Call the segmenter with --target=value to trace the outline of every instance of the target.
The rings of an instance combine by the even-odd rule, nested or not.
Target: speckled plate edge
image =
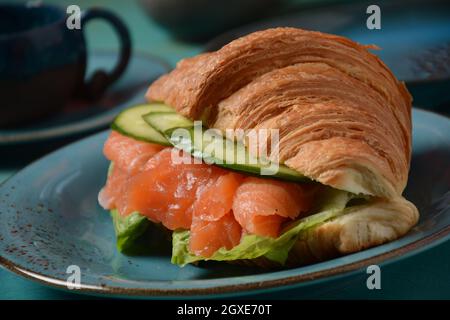
[[[233,285],[229,285],[207,288],[173,289],[164,290],[160,289],[126,288],[107,286],[97,286],[81,284],[79,289],[69,291],[75,293],[95,295],[135,297],[164,297],[193,298],[208,295],[212,298],[223,295],[227,296],[231,295],[236,296],[251,294],[287,286],[293,286],[302,284],[335,279],[342,277],[349,277],[357,271],[369,265],[385,263],[385,265],[393,263],[401,258],[405,258],[414,255],[438,245],[446,241],[450,240],[450,225],[433,234],[401,247],[385,253],[355,262],[346,264],[321,271],[304,273],[294,276],[279,279]],[[67,283],[59,279],[52,278],[19,266],[13,263],[0,255],[0,265],[12,272],[18,275],[36,282],[50,287],[67,291]]]

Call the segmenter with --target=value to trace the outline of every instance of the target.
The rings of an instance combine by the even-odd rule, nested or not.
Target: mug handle
[[[102,70],[97,70],[83,87],[82,94],[93,99],[100,97],[108,87],[120,77],[127,67],[131,53],[131,40],[129,32],[124,23],[114,14],[108,10],[96,8],[92,8],[83,12],[81,16],[81,26],[83,27],[88,22],[93,19],[100,18],[105,20],[111,24],[118,35],[120,40],[120,53],[118,62],[112,71],[108,73]]]

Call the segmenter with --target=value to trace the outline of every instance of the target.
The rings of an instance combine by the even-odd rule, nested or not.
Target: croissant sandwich
[[[206,53],[180,61],[174,70],[155,81],[146,92],[148,103],[124,110],[114,121],[111,133],[104,146],[104,154],[111,162],[106,184],[99,194],[99,202],[113,216],[118,248],[124,252],[131,251],[137,240],[149,230],[149,225],[156,224],[171,232],[172,240],[172,262],[181,266],[205,260],[223,261],[264,267],[295,266],[315,262],[358,251],[394,240],[406,234],[418,222],[418,210],[401,195],[407,183],[411,152],[411,98],[404,84],[398,81],[381,60],[367,50],[377,47],[361,45],[343,37],[293,28],[277,28],[257,32],[233,41],[216,52]]]

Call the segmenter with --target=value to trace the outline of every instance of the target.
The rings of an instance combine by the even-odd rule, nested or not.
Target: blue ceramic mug
[[[71,29],[67,27],[66,22],[69,16],[64,9],[56,6],[46,5],[28,6],[24,4],[0,4],[0,127],[7,127],[34,120],[42,116],[55,112],[73,97],[97,98],[122,74],[128,63],[131,51],[131,44],[129,32],[123,22],[115,15],[109,11],[102,9],[89,9],[81,13],[80,20],[81,29]],[[87,53],[85,37],[83,31],[85,24],[93,19],[103,19],[111,24],[119,36],[121,44],[118,62],[111,72],[107,73],[101,70],[95,72],[89,80],[85,81],[85,77],[87,62]]]

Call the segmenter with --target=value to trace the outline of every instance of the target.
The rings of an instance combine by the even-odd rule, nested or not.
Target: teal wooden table
[[[382,270],[382,290],[367,290],[364,276],[354,277],[335,285],[331,282],[329,290],[310,293],[309,298],[340,299],[371,299],[375,298],[398,299],[450,299],[450,242],[446,242],[425,252],[398,262],[386,265]],[[132,37],[134,52],[148,52],[160,56],[173,65],[181,58],[194,55],[201,51],[201,46],[177,41],[171,38],[169,34],[149,19],[140,6],[133,1],[107,0],[97,0],[93,1],[81,0],[55,0],[44,2],[57,3],[62,6],[66,6],[75,2],[83,9],[94,6],[104,6],[118,14],[128,24]],[[89,297],[52,289],[19,277],[3,269],[0,269],[0,299],[77,299]],[[88,44],[90,49],[117,49],[117,40],[112,32],[106,24],[94,21],[87,26]],[[19,168],[0,168],[0,182],[21,169]],[[290,292],[288,298],[296,298],[296,292]],[[304,297],[305,292],[298,295]]]

